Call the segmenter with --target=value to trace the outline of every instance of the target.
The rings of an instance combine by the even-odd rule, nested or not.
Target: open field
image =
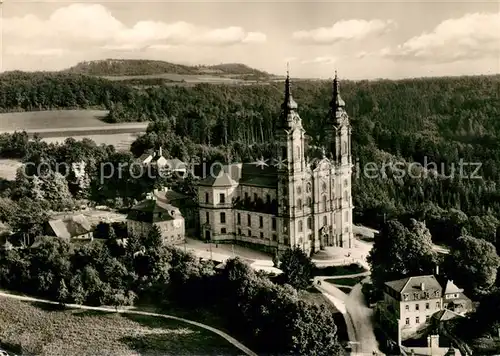
[[[80,136],[70,136],[78,141],[84,138],[88,138],[94,141],[97,145],[104,144],[113,145],[117,150],[122,151],[128,151],[132,143],[136,140],[140,133],[117,133],[115,134],[90,135]],[[68,136],[62,136],[58,137],[45,137],[41,140],[50,143],[63,143]],[[1,161],[0,166],[1,168]]]
[[[51,111],[19,112],[15,113],[6,113],[0,114],[0,133],[5,132],[11,133],[24,130],[31,135],[37,132],[43,140],[50,143],[60,142],[61,144],[67,137],[72,137],[79,141],[85,138],[91,139],[98,144],[111,144],[118,150],[129,150],[131,144],[141,133],[145,132],[148,123],[123,123],[113,124],[105,123],[102,119],[107,113],[107,111],[99,110],[53,110]],[[3,159],[0,163],[0,176],[5,177],[5,170],[10,171]]]
[[[32,130],[41,129],[46,130],[51,129],[74,128],[80,128],[100,126],[115,126],[115,124],[108,124],[101,120],[107,113],[107,111],[101,110],[51,110],[49,111],[35,111],[27,112],[5,113],[0,114],[0,132],[19,130]]]
[[[108,76],[102,77],[108,80],[117,81],[121,80],[138,79],[147,79],[156,78],[163,79],[174,82],[199,83],[216,83],[220,84],[229,83],[236,84],[242,82],[246,82],[243,80],[220,76],[206,75],[203,74],[197,75],[165,73],[163,74],[142,75],[122,76]]]
[[[134,315],[128,316],[102,312],[74,310],[58,310],[57,306],[39,305],[0,297],[0,345],[15,352],[42,355],[59,355],[63,356],[80,355],[115,355],[119,356],[132,355],[238,355],[242,352],[218,336],[208,331],[180,322],[146,316]]]

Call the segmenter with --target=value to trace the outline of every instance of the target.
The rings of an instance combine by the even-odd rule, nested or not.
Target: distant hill
[[[150,60],[122,59],[108,59],[104,60],[88,61],[81,62],[76,65],[64,70],[64,72],[97,76],[114,76],[118,77],[123,76],[146,76],[166,74],[189,75],[206,75],[232,77],[236,77],[244,79],[268,78],[273,77],[269,73],[255,69],[240,63],[231,63],[208,66],[201,65],[193,66],[172,63],[164,61]]]

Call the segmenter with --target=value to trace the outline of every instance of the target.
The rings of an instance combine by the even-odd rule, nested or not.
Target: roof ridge
[[[409,276],[411,277],[406,277],[407,279],[406,283],[403,286],[400,290],[399,292],[402,292],[404,289],[405,291],[405,289],[410,281],[413,277],[414,276]]]

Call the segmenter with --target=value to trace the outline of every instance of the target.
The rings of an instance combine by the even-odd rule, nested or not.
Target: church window
[[[327,216],[323,216],[323,226],[327,226]]]
[[[224,204],[225,202],[225,194],[223,193],[220,194],[220,199],[219,199],[221,204]]]
[[[310,207],[311,207],[312,203],[312,201],[311,197],[307,197],[307,206]]]
[[[260,238],[263,239],[264,237],[264,233],[262,232],[260,232]]]
[[[239,213],[237,213],[237,225],[241,225],[241,214]]]
[[[311,183],[307,183],[306,188],[306,192],[309,193],[311,192],[312,188],[312,187]]]
[[[349,214],[346,210],[345,215],[345,222],[349,222]]]
[[[252,230],[248,230],[248,237],[251,237],[252,236],[251,231]]]
[[[208,204],[209,202],[209,193],[205,193],[205,203]]]
[[[347,202],[348,200],[348,192],[346,189],[344,192],[344,198]]]
[[[220,222],[221,224],[225,224],[226,222],[226,216],[225,212],[221,212],[220,215]]]
[[[348,185],[348,179],[345,179],[344,182],[344,186],[347,187]]]
[[[300,186],[298,186],[297,189],[297,193],[299,196],[302,192],[302,190]]]
[[[327,207],[327,199],[326,195],[323,195],[322,200],[323,210],[326,211]]]
[[[210,221],[210,219],[209,212],[206,212],[206,222],[209,223]]]
[[[226,234],[226,228],[221,228],[221,234]]]
[[[259,216],[259,227],[262,228],[263,228],[263,217],[261,216]]]
[[[275,241],[277,241],[277,235],[275,234],[272,235],[272,240]]]
[[[298,230],[299,232],[303,232],[303,224],[302,220],[299,220],[298,223]]]
[[[248,193],[249,192],[245,192],[244,195],[245,200],[249,198]]]
[[[301,155],[301,151],[299,146],[296,147],[297,154],[297,158],[300,159]]]
[[[257,201],[258,197],[257,193],[254,193],[253,198],[254,202]]]
[[[242,232],[240,228],[238,228],[238,235],[242,235]]]
[[[266,203],[269,204],[271,203],[271,198],[269,194],[267,194],[266,197]]]
[[[325,192],[326,192],[327,188],[327,186],[325,182],[323,182],[322,185],[322,191]]]
[[[307,219],[307,227],[308,229],[312,229],[312,219],[313,218],[309,217]]]
[[[249,213],[247,216],[247,225],[250,226],[251,226],[251,216]]]
[[[297,209],[301,210],[302,208],[302,201],[303,200],[299,199],[297,201]]]
[[[348,151],[348,147],[347,142],[344,142],[344,153],[346,153],[347,155]]]
[[[276,222],[276,218],[272,218],[272,230],[276,230],[276,225],[277,227]]]

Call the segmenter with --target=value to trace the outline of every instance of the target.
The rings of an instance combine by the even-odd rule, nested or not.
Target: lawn
[[[347,287],[338,287],[338,289],[342,291],[342,292],[346,294],[350,294],[352,290],[351,288]]]
[[[315,276],[341,276],[362,273],[368,271],[364,267],[358,264],[354,263],[346,266],[337,266],[319,267],[315,268],[314,273]]]
[[[348,286],[353,286],[359,283],[364,279],[367,277],[365,276],[361,276],[357,277],[347,278],[329,279],[325,279],[326,282],[337,285]]]
[[[0,345],[18,353],[25,353],[41,355],[114,355],[118,356],[135,355],[241,355],[242,352],[214,333],[180,322],[159,318],[137,315],[123,316],[113,313],[77,310],[58,310],[57,306],[39,305],[0,297]]]

